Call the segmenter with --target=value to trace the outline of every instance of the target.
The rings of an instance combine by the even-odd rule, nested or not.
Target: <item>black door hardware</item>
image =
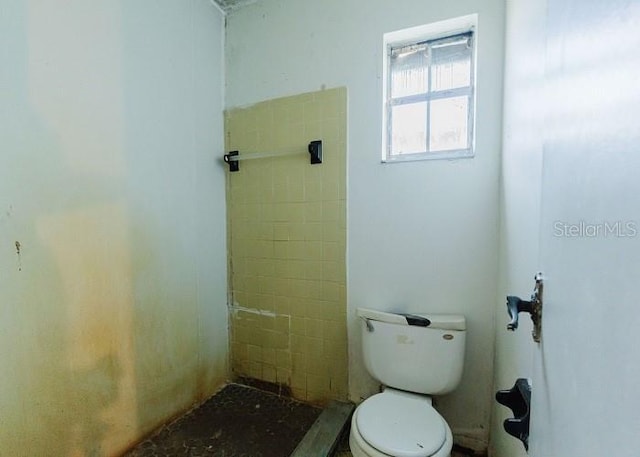
[[[512,410],[514,417],[505,419],[503,425],[506,432],[522,441],[526,450],[528,450],[528,443],[530,419],[530,409],[531,389],[527,379],[519,378],[511,389],[498,391],[495,396],[496,400],[501,404],[508,407]]]
[[[511,320],[507,325],[507,329],[512,331],[518,328],[518,313],[523,312],[530,313],[534,327],[532,332],[533,340],[540,343],[541,331],[543,284],[542,273],[538,273],[535,277],[535,288],[530,301],[526,301],[516,296],[507,296],[507,309]]]

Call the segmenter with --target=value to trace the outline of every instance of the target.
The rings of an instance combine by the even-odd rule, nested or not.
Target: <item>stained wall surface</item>
[[[227,377],[227,338],[224,188],[224,171],[214,158],[222,152],[222,80],[223,16],[207,0],[122,2],[109,0],[100,2],[39,0],[17,0],[2,3],[0,18],[0,249],[0,456],[116,456],[156,426],[214,392]]]
[[[294,153],[289,156],[240,161],[240,171],[227,174],[229,259],[231,297],[232,368],[234,374],[289,386],[296,398],[321,403],[331,398],[344,399],[347,395],[346,275],[345,268],[346,218],[345,204],[346,130],[346,88],[337,88],[265,101],[249,107],[228,110],[225,123],[227,150],[238,150],[241,156],[250,157],[252,153]],[[307,146],[311,140],[322,140],[323,163],[311,166]]]

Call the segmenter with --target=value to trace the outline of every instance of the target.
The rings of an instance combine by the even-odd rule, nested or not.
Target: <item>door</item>
[[[584,457],[597,456],[636,457],[640,455],[640,445],[636,440],[640,433],[640,174],[640,1],[549,0],[547,12],[547,50],[545,75],[547,106],[544,134],[540,243],[540,263],[545,279],[542,339],[535,356],[533,383],[530,455],[537,457]]]

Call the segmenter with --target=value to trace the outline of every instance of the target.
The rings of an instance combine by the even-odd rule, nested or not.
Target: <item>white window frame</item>
[[[393,163],[422,160],[455,159],[475,157],[475,118],[477,39],[477,14],[473,14],[435,23],[388,33],[384,34],[383,95],[383,116],[382,163]],[[391,109],[393,105],[390,95],[390,79],[391,51],[405,46],[423,43],[469,33],[473,34],[472,41],[473,49],[471,61],[471,76],[470,85],[463,88],[435,92],[431,92],[430,87],[427,92],[416,96],[402,97],[408,103],[423,100],[428,101],[437,99],[453,97],[457,95],[469,95],[468,118],[468,148],[433,152],[423,152],[391,155]]]

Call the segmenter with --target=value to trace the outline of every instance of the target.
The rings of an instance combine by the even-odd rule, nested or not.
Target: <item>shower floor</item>
[[[321,409],[296,401],[288,397],[278,395],[238,384],[229,384],[200,406],[174,422],[164,427],[157,433],[141,443],[126,454],[125,457],[165,457],[169,456],[212,457],[288,457],[320,414]]]

